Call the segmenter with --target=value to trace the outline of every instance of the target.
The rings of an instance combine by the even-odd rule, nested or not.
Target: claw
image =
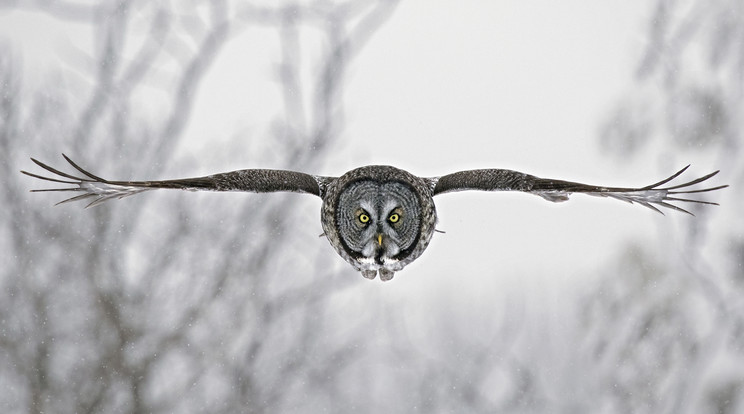
[[[379,270],[380,278],[383,281],[387,281],[391,280],[394,276],[394,272],[390,270],[384,268],[380,268]]]
[[[366,278],[371,280],[375,278],[377,275],[377,270],[362,270],[361,272],[362,276]]]

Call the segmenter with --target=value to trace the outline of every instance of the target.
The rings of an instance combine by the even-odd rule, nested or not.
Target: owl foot
[[[379,271],[380,279],[383,281],[387,281],[391,280],[394,276],[394,271],[389,270],[384,268],[380,268]],[[375,279],[378,273],[378,270],[367,269],[361,271],[362,276],[370,280]]]
[[[366,278],[372,280],[373,278],[374,280],[377,275],[377,270],[362,270],[361,272],[362,276]]]
[[[382,269],[379,269],[380,279],[383,281],[387,281],[391,280],[394,276],[394,272],[390,270],[384,268],[380,268]]]

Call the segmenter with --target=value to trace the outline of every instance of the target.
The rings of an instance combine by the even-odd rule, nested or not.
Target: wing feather
[[[61,171],[33,158],[30,159],[37,165],[58,177],[49,177],[25,171],[20,171],[26,175],[37,179],[76,186],[70,187],[30,190],[34,192],[54,192],[77,191],[84,193],[56,203],[61,204],[91,198],[95,198],[87,207],[98,205],[106,201],[125,197],[156,189],[175,189],[195,191],[199,190],[212,191],[237,191],[263,193],[270,192],[297,192],[311,194],[322,197],[328,184],[336,178],[316,176],[288,170],[250,169],[240,170],[201,177],[168,180],[148,181],[122,181],[108,180],[93,174],[81,167],[66,155],[62,153],[63,158],[81,175],[74,175]]]
[[[704,188],[691,189],[690,187],[704,182],[717,175],[719,170],[684,183],[663,187],[684,173],[690,167],[688,165],[663,180],[644,187],[611,187],[591,185],[568,181],[541,178],[516,171],[500,169],[468,170],[430,179],[434,184],[433,195],[450,192],[471,190],[492,191],[518,191],[536,194],[549,201],[555,202],[566,201],[571,193],[582,193],[593,196],[607,197],[631,203],[637,203],[663,214],[661,207],[690,214],[691,212],[672,203],[677,202],[718,205],[714,202],[674,196],[709,192],[729,187],[722,185]]]

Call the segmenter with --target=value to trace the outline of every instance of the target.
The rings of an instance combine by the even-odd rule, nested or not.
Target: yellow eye
[[[394,213],[395,214],[390,215],[389,217],[389,221],[392,223],[396,223],[399,221],[400,217],[399,215]]]
[[[359,221],[364,224],[368,223],[370,221],[370,217],[366,214],[363,213],[358,216]]]

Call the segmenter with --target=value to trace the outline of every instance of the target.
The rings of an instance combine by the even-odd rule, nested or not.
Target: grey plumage
[[[371,279],[379,275],[382,280],[391,280],[395,273],[421,256],[434,234],[437,217],[433,196],[445,193],[470,190],[493,191],[518,191],[536,194],[552,202],[566,201],[570,193],[582,193],[594,196],[609,197],[632,203],[637,203],[661,213],[659,206],[692,214],[672,202],[684,202],[715,205],[717,203],[681,197],[680,195],[707,192],[727,187],[726,185],[697,189],[688,188],[717,175],[717,171],[688,182],[672,186],[662,187],[683,173],[689,166],[661,181],[645,187],[635,188],[597,186],[567,181],[541,178],[512,170],[492,169],[461,171],[439,177],[423,178],[392,166],[365,166],[350,171],[339,177],[320,176],[285,170],[247,169],[193,178],[152,181],[111,181],[94,175],[79,166],[63,154],[63,158],[82,175],[73,175],[60,171],[32,158],[37,165],[59,177],[49,177],[22,171],[26,175],[39,179],[74,186],[30,191],[70,191],[81,193],[57,204],[86,199],[91,200],[88,207],[116,198],[121,198],[159,188],[188,190],[237,191],[262,193],[286,191],[311,194],[322,198],[321,223],[325,235],[338,254],[365,277]]]
[[[388,166],[368,166],[355,169],[330,182],[323,198],[321,221],[325,235],[338,253],[342,257],[365,277],[372,279],[379,273],[382,280],[390,280],[396,271],[400,270],[420,256],[428,245],[434,232],[437,219],[433,198],[431,180],[415,176],[403,170]],[[394,230],[386,223],[395,208],[402,208],[400,221],[407,225],[405,233]],[[363,228],[354,229],[358,208],[370,216],[369,221]],[[371,246],[374,251],[365,251]],[[355,236],[363,236],[358,241]]]
[[[694,190],[686,189],[691,186],[707,180],[720,172],[716,171],[688,182],[669,187],[660,187],[687,171],[688,165],[671,176],[659,182],[640,188],[610,187],[591,185],[568,181],[541,178],[531,175],[515,171],[502,169],[489,169],[462,171],[436,178],[437,182],[433,192],[434,195],[450,192],[470,190],[497,191],[521,191],[538,195],[551,202],[567,201],[570,193],[582,193],[593,196],[608,197],[631,203],[635,202],[663,214],[655,205],[691,214],[686,210],[670,203],[676,201],[715,205],[715,203],[699,200],[675,197],[677,195],[707,192],[729,187],[725,185]]]

